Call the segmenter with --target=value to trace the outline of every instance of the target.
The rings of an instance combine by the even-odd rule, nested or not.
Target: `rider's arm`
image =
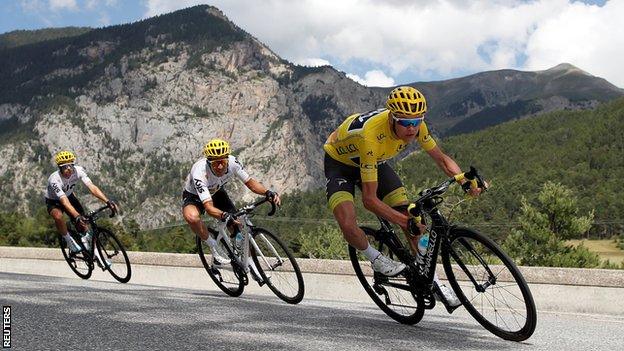
[[[447,155],[436,145],[433,149],[426,151],[434,160],[440,169],[448,176],[453,176],[457,174],[462,173],[461,168],[457,164],[451,157]],[[468,191],[469,195],[473,196],[477,196],[483,191],[479,188],[475,188]],[[468,180],[463,179],[458,183],[463,184]],[[487,188],[487,182],[486,185]]]
[[[429,155],[435,162],[440,169],[448,176],[453,176],[462,172],[461,169],[453,159],[442,151],[439,146],[435,146],[435,147],[427,151]]]
[[[377,190],[378,184],[376,180],[372,182],[362,182],[362,198],[363,204],[366,209],[383,218],[404,228],[407,226],[408,217],[404,214],[395,210],[377,197]]]
[[[77,166],[76,167],[76,171],[79,178],[83,183],[95,197],[106,203],[109,201],[108,199],[100,189],[96,186],[93,183],[86,173],[83,167]]]
[[[205,210],[208,215],[214,218],[221,220],[223,215],[224,211],[221,210],[215,207],[212,200],[211,199],[203,202],[203,205]]]
[[[378,186],[377,177],[377,155],[376,142],[368,139],[362,146],[360,153],[360,173],[362,181],[362,198],[363,204],[366,209],[383,218],[398,225],[402,228],[405,228],[407,224],[407,216],[395,210],[386,204],[377,197],[377,190]]]
[[[107,197],[105,195],[97,186],[92,183],[88,184],[90,185],[87,185],[88,188],[91,193],[96,197],[102,201],[106,203],[109,201]]]
[[[249,178],[249,179],[245,184],[251,191],[257,194],[262,195],[267,195],[269,189],[268,189],[258,181],[252,178]],[[281,200],[278,194],[274,193],[275,198],[272,200],[276,205],[280,206],[281,204]]]
[[[71,204],[67,196],[63,195],[64,196],[60,197],[59,201],[63,206],[72,219],[74,219],[80,215],[80,214]]]
[[[247,187],[249,189],[256,194],[263,195],[269,190],[258,181],[253,178],[249,178],[247,182],[244,183]]]

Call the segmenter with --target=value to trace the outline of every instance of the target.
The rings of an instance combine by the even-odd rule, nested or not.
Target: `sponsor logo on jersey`
[[[195,187],[198,193],[203,193],[204,189],[203,184],[202,186],[202,181],[199,179],[194,178],[194,181]]]
[[[380,133],[382,134],[377,135],[377,140],[380,141],[384,139],[385,137],[386,139],[386,135],[384,133]]]
[[[356,145],[354,144],[350,144],[347,146],[340,146],[336,148],[338,155],[342,155],[358,151],[358,149]]]

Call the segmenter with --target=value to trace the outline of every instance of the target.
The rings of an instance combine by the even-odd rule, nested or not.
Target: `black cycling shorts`
[[[235,212],[236,208],[226,192],[222,187],[218,191],[211,195],[213,203],[213,206],[217,208],[222,211],[229,212]],[[183,208],[189,205],[194,205],[198,210],[200,214],[204,214],[205,210],[203,204],[198,195],[193,194],[185,190],[184,189],[182,196],[182,206]]]
[[[69,214],[59,200],[54,200],[45,198],[45,202],[47,207],[47,212],[49,213],[55,208],[57,208],[69,215]],[[81,215],[85,214],[84,208],[73,193],[67,197],[71,204]]]
[[[333,210],[340,202],[349,201],[353,202],[356,185],[361,191],[362,183],[359,168],[344,164],[334,159],[325,152],[324,163],[324,169],[326,181],[326,195],[329,209]],[[393,169],[386,163],[380,163],[377,168],[378,180],[377,197],[390,206],[395,207],[407,204],[408,202],[406,191],[399,177]]]

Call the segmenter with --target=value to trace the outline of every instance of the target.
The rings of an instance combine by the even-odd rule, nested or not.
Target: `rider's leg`
[[[63,213],[61,209],[57,208],[53,208],[49,213],[50,215],[53,219],[58,232],[61,236],[69,235],[66,224],[63,217]]]
[[[59,207],[50,208],[49,213],[53,219],[58,232],[65,241],[71,252],[80,252],[81,250],[80,246],[76,242],[71,236],[68,231],[66,224],[63,217],[63,212]]]
[[[353,201],[342,201],[334,207],[333,212],[345,239],[351,246],[361,251],[366,250],[369,245],[367,238],[362,229],[357,224],[355,207]]]
[[[212,195],[213,205],[217,208],[222,211],[233,213],[236,212],[236,208],[234,204],[229,197],[226,191],[222,187]],[[235,233],[241,229],[235,223],[230,223],[227,227],[231,235]]]
[[[183,216],[185,220],[189,225],[193,232],[197,235],[204,241],[208,240],[209,236],[208,230],[205,225],[201,220],[200,213],[195,204],[188,204],[183,207]]]

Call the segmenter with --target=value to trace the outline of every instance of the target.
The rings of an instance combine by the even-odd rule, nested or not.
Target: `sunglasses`
[[[219,166],[221,166],[223,167],[227,166],[229,161],[228,158],[221,158],[223,159],[207,160],[211,167],[215,168]]]
[[[72,169],[74,169],[74,165],[72,164],[63,164],[65,165],[60,165],[59,168],[61,172],[63,172],[68,169],[74,170]]]
[[[422,117],[416,118],[399,118],[393,115],[392,116],[393,120],[397,122],[400,125],[407,128],[408,127],[417,127],[421,124],[424,119],[424,114]]]

